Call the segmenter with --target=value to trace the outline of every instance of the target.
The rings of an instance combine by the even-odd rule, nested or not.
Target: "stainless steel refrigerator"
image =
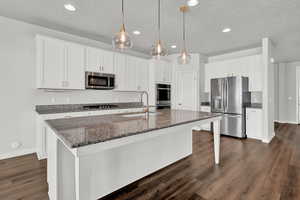
[[[241,138],[246,138],[246,124],[244,104],[250,103],[250,94],[248,88],[248,84],[249,82],[247,77],[227,77],[225,78],[211,79],[211,112],[218,113],[224,113],[223,118],[221,122],[221,134]]]

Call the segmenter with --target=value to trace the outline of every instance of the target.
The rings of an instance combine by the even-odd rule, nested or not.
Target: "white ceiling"
[[[188,31],[188,46],[192,52],[196,52],[208,55],[216,55],[218,54],[250,47],[255,47],[259,45],[262,37],[270,37],[276,46],[278,57],[278,61],[293,61],[300,60],[300,0],[200,0],[200,4],[196,7],[192,8],[187,17]],[[63,31],[70,33],[95,39],[106,42],[110,42],[112,35],[120,29],[120,8],[121,0],[28,0],[24,1],[16,0],[0,0],[0,15]],[[141,51],[146,53],[150,52],[150,48],[153,43],[156,36],[156,28],[157,0],[125,0],[125,10],[127,31],[131,31],[137,29],[141,31],[143,35],[137,36],[132,36],[135,50]],[[169,48],[173,43],[180,47],[181,41],[181,17],[178,8],[185,0],[162,0],[162,37]],[[76,12],[72,13],[65,11],[62,5],[68,1],[73,1],[78,9]],[[230,27],[233,31],[225,34],[220,31],[225,27]],[[169,50],[173,52],[179,51],[179,47],[177,50]]]

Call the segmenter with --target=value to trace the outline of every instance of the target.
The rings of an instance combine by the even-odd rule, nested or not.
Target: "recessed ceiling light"
[[[231,29],[229,28],[225,28],[221,31],[224,33],[232,32],[231,31]]]
[[[132,32],[134,33],[132,34],[136,35],[140,35],[142,33],[140,31],[136,30]]]
[[[191,7],[195,6],[199,4],[199,0],[188,0],[187,3],[187,5]]]
[[[172,45],[172,46],[170,47],[174,49],[178,47],[176,45]]]
[[[69,11],[73,12],[76,11],[76,7],[73,5],[69,3],[65,4],[64,3],[64,8]]]

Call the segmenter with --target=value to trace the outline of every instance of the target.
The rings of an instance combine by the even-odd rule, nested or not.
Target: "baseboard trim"
[[[275,132],[273,132],[271,136],[268,138],[262,140],[263,143],[270,143],[275,136]]]
[[[294,121],[285,121],[275,120],[274,122],[282,123],[289,124],[300,124]]]
[[[18,150],[11,152],[0,154],[0,160],[11,158],[25,155],[29,154],[36,153],[36,149],[32,148],[34,149],[24,149]]]

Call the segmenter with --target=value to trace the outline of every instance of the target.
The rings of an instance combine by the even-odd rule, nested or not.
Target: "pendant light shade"
[[[191,57],[188,52],[186,46],[186,32],[185,28],[186,30],[185,23],[185,15],[188,10],[188,7],[187,6],[183,6],[181,7],[180,8],[181,13],[182,11],[183,17],[183,48],[178,58],[178,64],[189,64],[191,60]]]
[[[158,39],[153,46],[151,50],[151,54],[154,58],[158,59],[162,56],[166,56],[167,54],[167,50],[164,45],[162,41],[161,42],[160,31],[160,27],[161,21],[160,17],[161,11],[161,2],[162,1],[158,0]]]
[[[112,42],[113,48],[120,50],[122,50],[127,49],[132,47],[132,41],[128,33],[126,32],[124,20],[124,0],[122,0],[122,25],[120,31],[114,35]]]
[[[187,50],[185,49],[184,48],[181,52],[179,57],[178,58],[178,64],[189,64],[191,61],[191,57]]]

